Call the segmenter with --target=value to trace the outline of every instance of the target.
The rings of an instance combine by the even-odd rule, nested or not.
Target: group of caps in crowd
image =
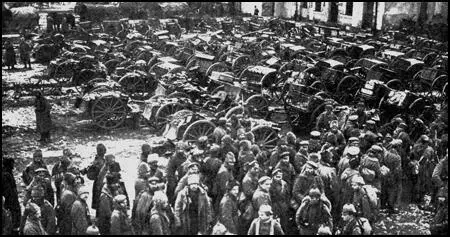
[[[245,117],[234,115],[229,118],[220,118],[211,138],[201,137],[193,144],[182,141],[178,142],[173,151],[164,154],[168,159],[167,167],[162,168],[159,162],[163,157],[153,153],[150,144],[143,144],[135,182],[135,195],[132,201],[121,177],[121,166],[102,144],[98,144],[95,158],[87,168],[79,168],[72,162],[73,154],[69,149],[64,149],[62,157],[49,173],[40,150],[34,152],[32,161],[23,172],[22,180],[25,185],[23,204],[25,211],[21,212],[15,179],[13,175],[14,159],[4,157],[2,177],[3,183],[3,234],[17,233],[26,235],[37,234],[123,234],[152,235],[241,234],[258,235],[299,234],[303,235],[328,234],[349,235],[372,234],[374,225],[380,218],[381,212],[390,215],[398,212],[401,204],[417,203],[420,208],[433,210],[430,228],[432,234],[447,233],[448,224],[447,203],[448,174],[447,133],[434,128],[445,126],[442,121],[436,120],[421,134],[412,136],[410,125],[398,116],[386,124],[380,124],[359,110],[350,116],[346,125],[340,128],[331,105],[318,117],[315,130],[310,133],[309,139],[301,140],[291,131],[280,138],[275,148],[268,150],[255,143],[255,136],[246,125]],[[84,177],[94,181],[91,188],[85,187]],[[86,202],[91,194],[93,199],[90,205]],[[427,205],[425,197],[432,197]],[[94,208],[96,215],[90,215]]]

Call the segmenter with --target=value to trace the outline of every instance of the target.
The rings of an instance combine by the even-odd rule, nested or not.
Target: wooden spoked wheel
[[[248,114],[249,112],[248,108],[243,108],[245,107],[238,105],[240,106],[237,106],[230,108],[227,112],[225,116],[227,119],[231,118],[232,115],[244,114],[244,113]]]
[[[54,72],[52,77],[55,81],[59,83],[68,82],[73,75],[73,72],[72,65],[65,63],[66,64],[62,64],[56,67],[55,72]]]
[[[248,98],[245,102],[245,103],[247,106],[252,115],[258,118],[266,118],[269,112],[268,110],[269,104],[269,102],[261,95],[252,95],[252,96]]]
[[[237,75],[248,66],[249,66],[251,60],[250,59],[248,56],[240,56],[233,61],[232,66],[232,70],[235,75]]]
[[[127,94],[131,94],[133,95],[137,94],[141,96],[142,96],[147,92],[146,89],[146,85],[145,78],[144,78],[137,74],[133,73],[128,73],[119,80],[119,84],[120,84]]]
[[[213,64],[207,69],[206,74],[207,77],[211,75],[213,71],[224,72],[225,72],[229,71],[228,67],[225,63],[221,62],[217,62]]]
[[[279,138],[278,136],[278,132],[274,129],[269,126],[261,125],[255,127],[251,130],[255,137],[255,144],[256,144],[261,148],[265,150],[270,150],[276,147],[277,142]]]
[[[123,99],[110,96],[100,97],[94,101],[91,110],[91,116],[93,121],[98,127],[109,130],[113,129],[118,127],[124,123],[127,115],[127,107],[126,103]]]
[[[155,127],[159,128],[157,129],[163,128],[166,124],[170,122],[170,115],[172,115],[176,112],[181,110],[185,107],[179,103],[173,102],[175,103],[170,103],[162,105],[157,111],[155,115]]]
[[[208,137],[208,140],[212,141],[213,139],[212,135],[216,126],[211,122],[207,120],[199,120],[189,125],[183,135],[183,140],[189,142],[196,142],[200,137],[204,136]]]
[[[353,76],[347,76],[343,78],[342,78],[338,84],[336,91],[339,94],[341,102],[345,104],[351,102],[357,92],[360,88],[360,81],[357,77]]]

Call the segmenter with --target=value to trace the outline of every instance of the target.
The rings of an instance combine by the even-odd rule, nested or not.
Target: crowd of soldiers
[[[158,163],[164,154],[155,154],[151,145],[143,143],[134,187],[136,196],[130,198],[121,176],[121,166],[103,144],[98,144],[96,153],[91,165],[85,168],[77,167],[73,162],[73,153],[68,149],[64,149],[61,159],[50,172],[44,162],[41,149],[33,153],[33,160],[22,173],[22,181],[26,185],[23,201],[25,211],[21,212],[15,180],[13,175],[14,159],[3,157],[3,234],[18,233],[26,235],[35,234],[116,234],[161,235],[178,234],[182,235],[211,234],[302,234],[338,234],[345,235],[372,234],[374,224],[379,221],[381,212],[391,214],[398,213],[401,203],[414,203],[435,213],[430,228],[432,234],[447,233],[448,219],[447,210],[448,167],[447,132],[436,133],[436,127],[442,127],[437,120],[416,138],[412,138],[411,129],[399,115],[387,124],[383,124],[359,110],[350,116],[345,127],[339,129],[333,105],[329,104],[326,109],[317,119],[316,126],[308,138],[300,139],[292,131],[283,136],[273,150],[264,149],[256,144],[254,134],[245,126],[247,118],[235,114],[229,119],[221,117],[211,139],[202,136],[193,144],[182,141],[178,142],[168,158],[168,164],[164,169]],[[85,187],[85,177],[94,181],[92,187]],[[431,196],[431,203],[426,205],[426,196]],[[91,194],[93,203],[86,203]],[[92,209],[96,210],[96,216],[90,214]]]

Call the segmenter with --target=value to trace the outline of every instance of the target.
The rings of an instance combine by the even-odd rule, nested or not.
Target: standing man
[[[255,4],[254,9],[254,15],[257,16],[259,15],[259,10],[256,6]]]
[[[31,68],[31,64],[30,55],[32,48],[29,43],[28,43],[24,37],[22,37],[21,40],[19,47],[20,58],[22,62],[23,64],[24,62],[24,66],[25,70],[27,68],[27,64],[29,65],[29,69],[33,69]]]
[[[50,114],[52,108],[50,104],[46,98],[43,95],[41,91],[37,91],[35,95],[36,97],[35,104],[36,122],[37,130],[41,135],[40,142],[45,142],[49,143],[50,141],[50,131],[52,127],[52,122]]]
[[[200,177],[197,175],[192,175],[188,177],[188,186],[182,189],[178,194],[175,203],[175,225],[177,228],[182,227],[181,234],[189,235],[206,234],[212,221],[212,207],[210,199],[207,195],[206,191],[200,186]]]
[[[71,215],[72,223],[72,235],[85,235],[91,220],[89,212],[89,209],[87,205],[87,200],[89,195],[89,191],[86,186],[80,188],[78,191],[78,196],[77,200],[73,203],[70,214]]]
[[[8,70],[13,69],[15,69],[14,66],[16,63],[16,57],[13,44],[12,44],[10,40],[6,40],[4,47],[6,51],[5,52],[5,63],[8,68]]]
[[[111,221],[110,234],[113,235],[132,235],[134,234],[132,229],[131,220],[128,215],[127,212],[128,203],[127,202],[127,197],[124,195],[120,194],[113,198],[114,204],[114,210],[112,213],[111,217]]]
[[[4,196],[5,200],[4,204],[4,208],[11,212],[12,226],[12,230],[13,234],[18,234],[20,225],[21,215],[21,207],[20,207],[18,195],[16,183],[13,173],[14,165],[14,159],[4,157],[2,163],[3,167],[2,168],[2,195]]]

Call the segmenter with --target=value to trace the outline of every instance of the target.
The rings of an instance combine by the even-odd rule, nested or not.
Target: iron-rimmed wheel
[[[307,126],[311,128],[315,127],[316,123],[316,121],[319,115],[323,112],[325,108],[325,103],[327,102],[325,102],[321,104],[311,113],[310,120],[308,125],[310,126]]]
[[[243,55],[245,56],[240,56],[235,59],[232,64],[232,66],[231,68],[234,74],[237,75],[250,64],[250,60],[251,61],[249,56]]]
[[[110,60],[106,62],[105,61],[105,65],[107,69],[107,73],[110,74],[112,73],[121,62],[122,61],[120,61],[116,59],[111,59],[113,60]]]
[[[418,63],[414,64],[408,67],[406,71],[407,72],[407,76],[410,78],[412,78],[414,75],[425,67],[425,64],[421,63]]]
[[[69,82],[71,77],[72,79],[73,73],[72,65],[71,65],[67,63],[62,63],[56,67],[55,71],[52,76],[52,78],[58,83]]]
[[[410,113],[418,115],[422,113],[424,109],[425,105],[425,102],[423,98],[418,98],[411,103],[408,108]]]
[[[439,92],[443,91],[444,87],[447,83],[448,81],[448,76],[446,75],[441,75],[434,79],[431,86],[431,91],[439,91]]]
[[[432,52],[424,56],[423,60],[421,60],[425,63],[424,64],[430,67],[431,67],[438,56],[436,53]]]
[[[127,94],[139,94],[137,95],[142,96],[146,93],[147,93],[146,88],[147,90],[146,85],[145,78],[144,78],[140,75],[136,73],[128,73],[125,75],[118,81]]]
[[[262,149],[267,150],[271,150],[276,147],[276,145],[279,139],[278,132],[274,129],[269,126],[264,125],[260,125],[253,128],[251,130],[254,135],[255,139],[255,144],[256,144]]]
[[[196,142],[200,137],[204,136],[208,137],[208,140],[212,141],[213,139],[212,135],[214,130],[216,126],[210,121],[206,120],[199,120],[189,125],[183,135],[183,140],[189,142]]]
[[[221,62],[217,62],[208,67],[208,68],[206,72],[206,77],[209,77],[212,73],[214,71],[223,72],[227,72],[228,70],[229,72],[228,67],[225,63]]]
[[[246,108],[240,105],[233,107],[229,109],[225,115],[225,116],[227,119],[232,118],[230,117],[234,114],[235,115],[242,114],[246,113],[247,114],[249,113],[248,108]]]
[[[158,65],[163,64],[163,62],[158,62],[160,63],[157,63],[150,67],[149,72],[149,74],[154,74],[158,77],[159,77],[163,75],[157,75],[155,70]]]
[[[306,69],[301,73],[303,76],[303,80],[308,84],[312,84],[312,82],[318,81],[321,73],[319,69],[315,67],[311,67]]]
[[[345,104],[351,102],[351,99],[353,99],[356,93],[360,88],[360,81],[357,77],[349,75],[341,79],[337,86],[336,92],[340,95],[342,101],[341,102]]]
[[[269,110],[268,112],[269,102],[261,95],[251,95],[245,102],[245,103],[249,109],[252,115],[256,115],[256,117],[264,119],[266,118],[269,112]]]
[[[91,116],[93,121],[98,127],[109,130],[113,129],[118,127],[124,123],[127,115],[127,107],[126,103],[123,99],[111,96],[107,96],[105,97],[101,97],[95,100],[92,105],[91,112]]]
[[[194,56],[189,59],[187,64],[186,65],[186,69],[189,70],[193,67],[197,66],[198,65],[198,61],[196,57]]]
[[[387,86],[392,89],[397,90],[401,90],[403,86],[402,87],[402,83],[401,80],[397,79],[393,79],[389,81],[386,83],[386,87]]]
[[[185,107],[179,103],[175,102],[171,102],[173,103],[168,103],[161,106],[157,111],[155,115],[155,122],[154,126],[158,129],[159,129],[163,128],[166,124],[170,122],[170,115],[172,115],[176,112],[181,110]]]

